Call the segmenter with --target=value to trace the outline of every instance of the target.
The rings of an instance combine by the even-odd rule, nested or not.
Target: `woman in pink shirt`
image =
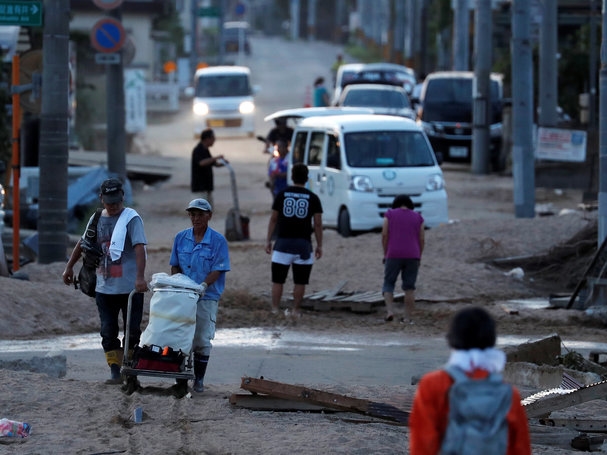
[[[411,323],[415,299],[415,286],[422,253],[424,248],[424,219],[420,214],[414,211],[414,205],[410,197],[406,195],[397,195],[392,204],[392,208],[385,213],[382,231],[382,243],[384,255],[384,280],[382,290],[386,308],[386,321],[392,321],[394,317],[393,304],[395,283],[400,273],[402,281],[402,288],[405,292],[405,314],[401,321]]]

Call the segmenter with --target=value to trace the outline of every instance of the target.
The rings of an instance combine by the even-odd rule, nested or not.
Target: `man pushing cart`
[[[168,374],[176,379],[175,391],[177,396],[185,396],[188,392],[188,380],[193,379],[193,391],[200,393],[204,391],[204,378],[209,360],[215,333],[218,304],[225,287],[225,273],[230,270],[228,243],[224,236],[208,226],[212,216],[212,207],[207,200],[198,198],[191,201],[186,209],[193,227],[178,232],[174,239],[170,260],[171,272],[172,277],[163,277],[164,286],[153,286],[154,292],[153,301],[158,294],[162,295],[168,291],[175,292],[179,287],[184,288],[173,306],[184,307],[183,318],[195,322],[191,324],[184,324],[184,330],[171,340],[172,345],[164,338],[168,331],[162,325],[157,337],[148,338],[146,332],[154,333],[156,311],[150,305],[150,323],[142,335],[141,346],[151,348],[155,345],[158,349],[168,347],[166,355],[178,355],[173,361],[179,363],[178,352],[183,353],[183,365],[177,370]],[[166,286],[166,282],[172,279],[180,279],[188,277],[191,284],[177,286],[173,284]],[[193,377],[188,370],[188,354],[193,353]],[[124,374],[143,374],[126,367]],[[194,294],[196,302],[193,307],[187,303]],[[185,342],[183,348],[175,349],[180,342]],[[133,381],[127,381],[127,390],[132,387]],[[146,370],[145,374],[154,374],[153,370]],[[192,351],[185,351],[190,346]]]
[[[211,341],[215,335],[217,313],[219,300],[225,288],[225,273],[230,270],[230,263],[228,245],[227,241],[223,235],[208,226],[213,214],[211,205],[207,200],[198,198],[191,201],[186,208],[193,227],[178,232],[175,237],[170,258],[171,274],[183,273],[204,288],[198,299],[196,313],[196,325],[192,348],[194,359],[194,377],[193,390],[199,393],[204,392],[204,379],[212,347]],[[177,378],[177,386],[180,392],[187,393],[187,380]]]

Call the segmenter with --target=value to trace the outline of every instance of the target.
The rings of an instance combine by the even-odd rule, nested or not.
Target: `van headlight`
[[[366,176],[352,176],[350,182],[349,189],[354,191],[365,192],[373,192],[373,186],[372,182],[370,178]]]
[[[254,112],[255,108],[254,103],[250,101],[245,101],[240,104],[239,108],[239,112],[242,114],[250,114]]]
[[[444,187],[444,180],[442,175],[440,174],[433,174],[431,175],[430,175],[426,184],[426,190],[429,191],[438,191],[443,189]]]
[[[209,108],[207,104],[202,102],[198,102],[193,104],[193,111],[195,115],[204,116],[208,114],[209,112]]]

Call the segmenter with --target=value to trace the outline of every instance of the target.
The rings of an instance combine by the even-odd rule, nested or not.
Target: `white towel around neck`
[[[116,261],[121,257],[124,247],[127,230],[127,226],[131,219],[139,215],[134,209],[126,207],[122,212],[113,230],[109,249],[111,260]]]

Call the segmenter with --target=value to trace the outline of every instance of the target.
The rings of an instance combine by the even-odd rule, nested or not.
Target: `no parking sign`
[[[91,43],[96,50],[103,53],[113,53],[119,51],[124,44],[126,34],[121,22],[115,19],[107,17],[97,21],[94,25],[90,35]]]

